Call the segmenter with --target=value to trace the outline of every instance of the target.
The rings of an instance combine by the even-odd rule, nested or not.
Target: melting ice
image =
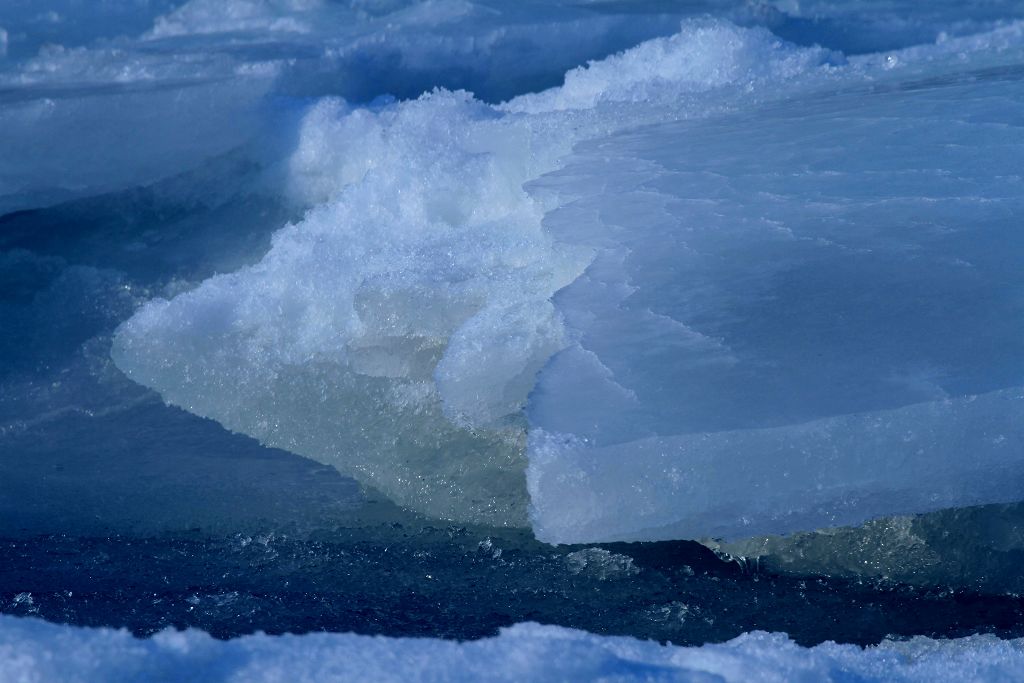
[[[7,541],[6,577],[33,577],[47,588],[0,593],[0,610],[138,627],[152,605],[127,601],[128,622],[67,608],[77,599],[55,588],[69,554],[117,555],[107,534],[155,534],[159,569],[186,529],[209,533],[283,525],[300,538],[254,534],[264,552],[242,574],[297,577],[327,556],[305,547],[307,526],[367,514],[370,552],[342,543],[333,561],[341,573],[362,574],[402,550],[403,567],[375,589],[400,592],[447,564],[495,576],[519,595],[603,595],[611,610],[588,622],[585,609],[544,612],[528,602],[502,615],[463,609],[461,637],[537,616],[611,632],[702,641],[734,636],[744,613],[728,600],[747,568],[686,558],[644,563],[641,552],[679,554],[680,545],[551,548],[540,545],[703,538],[724,556],[761,557],[769,570],[1019,592],[1020,506],[1024,470],[1021,195],[1024,5],[1006,0],[980,4],[844,1],[663,3],[352,0],[149,0],[130,3],[10,0],[0,13],[0,536],[72,534],[44,563],[19,549],[57,541]],[[704,654],[525,625],[484,643],[446,649],[453,659],[562,648],[636,675],[686,676],[768,666],[761,657],[794,649],[780,670],[894,672],[916,681],[972,653],[1013,670],[1019,645],[988,640],[804,651],[777,636],[755,635]],[[126,636],[4,622],[5,643],[18,638],[28,672],[43,672],[47,642],[75,642],[112,671],[137,655],[187,669],[163,644],[216,649],[196,633],[137,643]],[[943,597],[884,595],[877,622],[836,636],[876,643],[892,614],[927,603],[935,635],[961,635],[977,621],[943,613]],[[773,578],[769,627],[795,602],[813,613],[838,583],[809,594],[801,578]],[[181,608],[223,617],[240,608],[214,588]],[[984,627],[1013,633],[1021,618],[1006,596]],[[202,545],[228,578],[240,549],[219,541]],[[420,645],[379,642],[381,659]],[[169,606],[143,633],[171,623],[180,623]],[[264,448],[198,417],[314,462]],[[264,653],[264,639],[224,647]],[[870,601],[851,582],[838,594]],[[384,633],[422,633],[388,621]],[[680,598],[684,585],[711,602]],[[410,542],[409,520],[428,531]]]
[[[258,264],[215,277],[172,299],[151,301],[120,329],[112,352],[119,367],[175,404],[272,445],[336,466],[420,513],[459,521],[520,525],[530,518],[540,539],[563,542],[745,536],[855,523],[875,516],[1015,500],[1021,485],[1021,285],[1017,237],[1021,29],[1017,24],[933,46],[847,59],[827,49],[787,45],[765,30],[692,19],[677,32],[567,73],[563,86],[490,106],[463,92],[436,91],[410,101],[361,108],[337,99],[321,100],[301,115],[294,152],[284,162],[289,190],[306,213],[274,235],[272,248]]]

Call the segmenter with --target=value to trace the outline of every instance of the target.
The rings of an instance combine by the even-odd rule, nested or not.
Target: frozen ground
[[[383,666],[414,651],[440,678],[505,657],[508,667],[485,673],[521,677],[555,660],[581,666],[549,675],[742,680],[748,668],[777,673],[780,680],[1012,678],[1020,657],[1015,641],[918,639],[863,651],[826,644],[808,651],[774,635],[685,650],[610,638],[612,634],[694,645],[785,631],[802,647],[833,640],[877,644],[888,636],[1024,635],[1024,384],[1021,157],[1024,158],[1024,3],[399,0],[9,1],[0,7],[0,612],[90,627],[126,627],[140,636],[172,625],[221,637],[326,630],[391,636],[492,637],[499,628],[536,620],[602,635],[525,625],[480,642],[369,640],[354,636],[258,637],[219,643],[195,632],[135,642],[126,635],[6,619],[0,622],[1,678],[23,664],[44,680],[63,679],[69,660],[48,652],[80,652],[81,676],[247,675],[244,665],[272,669],[307,649],[368,653],[358,666]]]

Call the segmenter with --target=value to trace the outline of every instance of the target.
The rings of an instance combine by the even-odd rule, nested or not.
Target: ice
[[[484,520],[524,519],[520,428],[501,419],[521,408],[530,384],[523,383],[560,344],[548,297],[581,270],[579,259],[554,248],[540,230],[541,213],[520,188],[533,173],[526,128],[500,119],[493,110],[463,94],[437,93],[392,109],[350,111],[339,101],[323,101],[309,112],[302,137],[292,164],[309,177],[307,150],[325,138],[337,141],[338,154],[318,154],[313,182],[299,183],[308,194],[329,187],[306,219],[275,234],[273,250],[255,267],[211,279],[189,294],[149,304],[122,329],[115,345],[115,359],[134,379],[159,389],[166,399],[239,431],[353,472],[401,502],[444,518],[459,515],[457,505],[468,505]],[[474,377],[495,349],[488,339],[498,328],[523,333],[505,345],[500,374],[490,373],[485,382]],[[437,384],[486,392],[478,401],[452,402],[445,417],[434,378]],[[486,430],[475,433],[456,425],[473,418]],[[463,454],[468,454],[480,467],[467,468]],[[453,355],[444,354],[453,335]]]
[[[840,527],[785,535],[761,536],[730,542],[709,542],[715,551],[746,566],[757,566],[761,571],[799,576],[824,575],[878,582],[882,584],[943,585],[992,594],[1019,594],[1024,586],[1019,564],[1024,542],[1020,532],[1024,506],[1017,504],[991,505],[949,509],[921,515],[885,517],[854,527]]]
[[[214,2],[210,0],[189,0],[170,12],[157,18],[150,35],[155,38],[210,33],[263,31],[278,32],[310,33],[314,31],[314,23],[329,5],[322,0],[228,0],[224,2]]]
[[[5,151],[0,160],[0,212],[50,205],[77,197],[105,193],[151,183],[200,166],[206,161],[228,153],[260,132],[262,122],[255,109],[267,92],[272,74],[258,74],[224,83],[201,82],[182,87],[168,87],[126,84],[80,96],[38,96],[13,92],[0,93],[0,147]],[[35,135],[42,125],[51,135]]]
[[[202,632],[166,630],[142,641],[124,631],[52,625],[32,618],[0,618],[0,681],[76,682],[101,680],[280,681],[284,682],[361,680],[386,681],[571,681],[575,680],[733,682],[753,680],[794,682],[832,680],[916,682],[1017,679],[1024,665],[1024,641],[977,636],[954,640],[933,640],[920,636],[907,641],[887,641],[870,648],[825,643],[812,648],[799,647],[783,634],[752,632],[725,643],[686,648],[623,637],[601,636],[559,627],[525,623],[506,628],[495,637],[461,643],[434,639],[401,639],[341,634],[322,634],[271,636],[259,634],[221,642]]]
[[[695,680],[957,680],[1020,679],[1022,642],[983,637],[842,645],[913,636],[1020,635],[1024,504],[1020,501],[1024,355],[1019,236],[1024,2],[800,0],[0,0],[0,556],[0,612],[151,634],[171,625],[206,629],[149,638],[0,617],[0,680],[598,679]],[[613,633],[695,645],[720,642],[751,629],[786,630],[693,649],[606,636]],[[467,643],[328,634],[487,638]],[[498,630],[525,618],[604,634],[528,624]]]
[[[333,465],[417,511],[451,520],[525,525],[526,511],[523,409],[538,369],[566,343],[550,298],[583,272],[592,250],[553,241],[540,224],[548,204],[522,189],[525,183],[552,169],[578,139],[650,120],[701,115],[741,98],[758,98],[771,84],[786,83],[805,73],[830,74],[829,52],[786,46],[766,32],[701,19],[686,24],[677,36],[656,40],[567,76],[566,86],[493,107],[463,92],[436,91],[410,101],[361,108],[327,97],[308,109],[299,125],[297,145],[286,165],[290,194],[297,203],[313,207],[303,219],[276,232],[270,252],[257,265],[211,279],[172,300],[153,300],[121,328],[114,342],[114,360],[130,378],[158,390],[167,401],[272,445]]]
[[[854,522],[871,516],[1009,499],[1015,476],[1014,386],[1013,295],[963,314],[964,325],[990,327],[990,346],[970,360],[965,338],[940,334],[942,314],[907,317],[877,354],[893,367],[859,374],[856,363],[799,362],[808,347],[777,335],[778,353],[756,361],[778,364],[745,385],[743,354],[675,309],[620,321],[614,296],[640,305],[647,292],[723,282],[678,301],[725,314],[744,291],[742,259],[718,271],[692,257],[685,275],[659,269],[600,220],[592,220],[579,186],[588,184],[634,210],[648,249],[674,255],[674,237],[656,232],[696,208],[657,183],[701,170],[664,168],[617,133],[658,123],[648,142],[670,155],[717,155],[776,139],[772,154],[796,154],[785,142],[804,127],[785,124],[786,112],[806,112],[827,144],[852,144],[833,132],[869,92],[861,136],[870,151],[875,128],[894,137],[918,123],[966,136],[963,150],[946,149],[948,197],[936,197],[924,222],[949,209],[990,224],[991,240],[898,238],[931,255],[845,262],[839,250],[874,248],[873,236],[811,235],[834,242],[788,294],[825,275],[885,290],[906,266],[908,295],[970,307],[1012,274],[1013,235],[1000,213],[1012,210],[1005,197],[956,195],[958,181],[1011,193],[1013,72],[1020,46],[1017,4],[997,2],[966,11],[944,2],[894,23],[907,6],[897,2],[868,13],[860,3],[700,3],[667,9],[660,3],[393,1],[250,0],[87,4],[64,0],[41,11],[33,3],[13,2],[2,19],[9,45],[0,73],[0,211],[27,211],[5,217],[5,230],[56,214],[63,225],[134,210],[137,192],[160,186],[159,206],[128,231],[101,232],[118,244],[107,251],[72,240],[54,256],[5,251],[2,266],[40,291],[4,304],[3,424],[74,406],[77,411],[137,398],[105,363],[107,336],[142,300],[151,299],[121,330],[113,351],[118,367],[171,402],[259,440],[334,465],[415,510],[450,520],[525,526],[528,522],[527,458],[531,458],[537,531],[550,540],[567,539],[588,523],[590,539],[734,534],[736,519],[749,534]],[[970,477],[960,493],[933,490],[972,466],[936,468],[933,481],[866,504],[847,499],[841,512],[826,492],[802,511],[760,498],[768,523],[730,503],[733,521],[687,527],[667,498],[648,500],[612,525],[564,517],[562,488],[550,484],[592,453],[624,452],[625,443],[683,445],[692,434],[715,434],[705,452],[770,444],[780,460],[795,443],[778,430],[811,424],[801,447],[812,449],[835,430],[853,443],[863,426],[888,410],[897,422],[874,435],[881,451],[905,428],[919,447],[976,447],[983,415],[999,477]],[[807,196],[727,202],[730,215],[690,218],[722,224],[702,232],[707,251],[741,239],[748,261],[767,248],[778,252],[762,279],[815,259],[809,239],[742,222],[767,211],[779,225],[799,219]],[[659,376],[627,381],[611,356],[636,350],[621,332],[628,327],[638,340],[670,337],[681,358],[699,358],[728,385],[714,398],[695,388],[655,396]],[[937,41],[909,50],[847,58],[872,46],[849,44],[868,21],[890,26],[887,45]],[[956,87],[976,109],[949,129],[950,104],[922,94],[930,113],[913,115],[913,92],[942,93]],[[750,338],[801,332],[799,325],[772,327],[783,298],[741,332]],[[726,155],[718,167],[725,190],[701,175],[701,192],[726,192],[750,160]],[[990,279],[989,289],[965,289],[970,267],[931,260],[952,252]],[[579,338],[587,325],[609,325],[611,350],[587,347]],[[839,167],[849,192],[870,192],[879,179]],[[864,347],[864,336],[823,340],[833,355]],[[164,219],[197,206],[222,207],[195,222]],[[857,329],[870,330],[896,316],[895,301]],[[862,471],[834,439],[848,469],[832,468],[834,480]],[[618,289],[597,303],[585,300],[588,283]],[[976,253],[998,242],[1007,259],[999,265]],[[579,425],[585,405],[599,410],[599,429]],[[804,186],[809,194],[831,192],[823,174]],[[1002,167],[957,170],[991,155]],[[83,389],[99,376],[116,397]],[[919,132],[915,145],[943,145],[942,137]],[[840,224],[874,219],[833,212]],[[681,139],[692,131],[710,136],[703,145]],[[602,320],[580,323],[574,305]],[[708,10],[730,19],[685,19]],[[920,220],[909,204],[892,216]],[[630,371],[659,375],[646,360]],[[606,160],[579,148],[590,139]],[[853,271],[840,278],[831,265],[840,261]],[[130,255],[160,252],[158,264]],[[625,186],[648,183],[643,197]],[[961,373],[952,384],[935,374]],[[779,160],[781,174],[799,162]]]
[[[30,0],[10,0],[0,18],[0,149],[0,211],[12,211],[142,185],[194,168],[228,150],[281,134],[280,96],[303,98],[333,95],[364,102],[386,94],[411,99],[436,86],[469,90],[488,103],[558,85],[567,70],[656,36],[674,33],[682,17],[710,12],[744,25],[763,25],[795,43],[856,51],[896,47],[988,29],[1022,13],[1018,3],[999,1],[965,9],[961,3],[935,3],[926,11],[897,2],[865,13],[862,4],[698,2],[675,6],[652,2],[634,4],[487,0],[374,1],[278,0],[87,2],[83,0],[54,0],[43,7]],[[857,36],[883,36],[872,45],[854,44]]]
[[[1020,25],[909,50],[848,60],[824,49],[788,46],[763,30],[697,19],[677,33],[568,73],[563,86],[493,106],[460,92],[437,91],[409,101],[361,107],[327,97],[302,114],[294,152],[284,166],[292,201],[314,208],[275,235],[270,253],[257,265],[211,279],[184,295],[151,302],[120,329],[113,351],[117,366],[173,403],[273,445],[338,467],[415,510],[446,519],[516,525],[525,523],[524,443],[535,533],[552,542],[756,535],[858,522],[874,516],[1016,499],[1020,486],[1020,280],[1014,265],[1015,160],[1019,157]],[[985,334],[948,334],[959,327]]]
[[[602,548],[587,548],[567,554],[566,563],[570,572],[577,575],[584,574],[591,576],[601,581],[626,578],[638,574],[641,570],[635,566],[632,558],[624,555],[619,555]]]
[[[935,2],[924,5],[913,0],[888,0],[884,2],[865,2],[861,0],[775,0],[768,5],[779,13],[768,14],[763,19],[777,35],[791,41],[807,44],[818,43],[851,55],[897,49],[912,45],[930,43],[942,38],[989,31],[1014,18],[1020,18],[1024,7],[1016,0],[1000,0],[972,3],[968,12],[961,2]]]
[[[34,56],[45,45],[63,45],[67,47],[77,47],[123,35],[139,34],[150,28],[156,17],[171,10],[178,0],[132,0],[128,2],[105,0],[48,0],[44,4],[34,0],[5,0],[0,19],[0,23],[7,32],[8,59],[19,60]]]
[[[0,61],[0,220],[0,347],[6,354],[0,364],[0,436],[23,433],[25,425],[59,432],[67,414],[110,414],[138,400],[142,389],[127,384],[109,361],[109,334],[144,299],[177,294],[217,272],[229,272],[258,259],[269,247],[269,235],[317,201],[314,183],[291,182],[290,159],[298,140],[314,141],[298,129],[311,106],[324,94],[387,103],[392,95],[415,97],[437,85],[465,86],[493,96],[557,83],[569,66],[678,28],[678,14],[555,5],[384,2],[274,3],[93,2],[84,0],[34,1],[4,1],[0,21],[10,38],[8,56]],[[3,443],[0,450],[11,468],[30,456]],[[274,29],[277,20],[312,25],[309,34]],[[219,13],[208,27],[188,21],[205,13]],[[126,450],[109,444],[106,451],[130,458]],[[60,282],[60,292],[51,292],[51,281]],[[232,25],[231,16],[249,17]]]
[[[554,358],[541,374],[530,403],[530,490],[537,537],[558,542],[712,536],[730,538],[857,523],[876,516],[1019,499],[1024,409],[1023,281],[1017,264],[1022,243],[1015,217],[1023,209],[1016,185],[1023,144],[1024,83],[1018,68],[967,65],[890,85],[820,94],[703,121],[655,126],[582,146],[553,183],[571,203],[544,222],[554,237],[595,247],[597,255],[585,274],[554,297],[574,344]]]

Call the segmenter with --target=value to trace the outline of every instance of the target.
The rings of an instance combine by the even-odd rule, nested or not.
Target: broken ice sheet
[[[730,538],[856,523],[875,516],[1019,499],[1022,488],[1024,393],[1024,235],[1021,231],[1024,86],[1020,69],[964,64],[898,82],[792,99],[755,110],[702,121],[657,126],[586,144],[551,182],[566,205],[544,224],[557,238],[599,250],[587,272],[553,299],[576,343],[548,363],[531,398],[530,488],[535,532],[544,540],[574,542],[714,536]]]

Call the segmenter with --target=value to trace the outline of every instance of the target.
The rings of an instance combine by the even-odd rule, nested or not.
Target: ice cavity
[[[313,206],[303,220],[276,233],[269,254],[255,266],[213,278],[171,301],[154,300],[121,327],[112,350],[115,361],[131,378],[159,390],[166,400],[271,444],[339,467],[414,509],[442,518],[502,524],[526,524],[524,405],[538,369],[567,342],[550,297],[582,274],[594,249],[555,241],[541,228],[547,200],[527,194],[524,183],[554,169],[576,141],[642,122],[702,114],[819,67],[828,55],[820,50],[786,47],[765,31],[697,21],[672,38],[654,41],[616,57],[612,67],[598,63],[569,75],[564,88],[493,107],[460,92],[435,91],[416,100],[378,107],[352,107],[338,99],[323,99],[304,116],[288,171],[291,194],[299,202]]]

